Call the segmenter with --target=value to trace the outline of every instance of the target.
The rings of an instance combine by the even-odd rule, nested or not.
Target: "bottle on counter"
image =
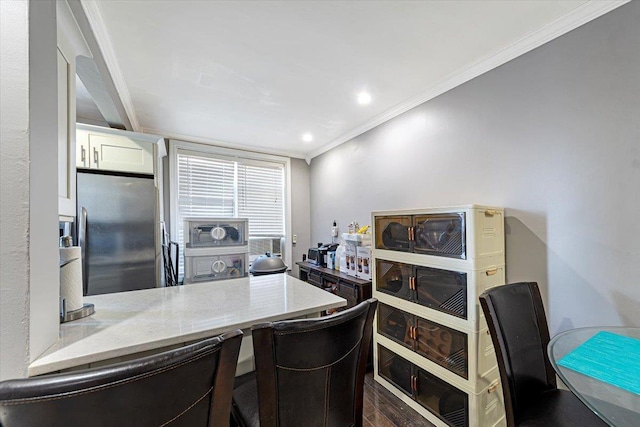
[[[339,271],[346,271],[346,247],[341,243],[337,248],[335,254],[335,269]]]
[[[336,219],[335,221],[334,219],[331,229],[331,233],[332,243],[334,243],[339,234],[339,232]]]

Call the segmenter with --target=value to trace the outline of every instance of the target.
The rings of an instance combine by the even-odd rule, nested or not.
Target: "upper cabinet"
[[[85,130],[78,127],[77,133],[76,164],[77,168],[83,168],[147,174],[154,174],[154,169],[153,143],[138,140],[131,136],[107,134],[94,130]]]
[[[158,156],[163,157],[161,151],[165,144],[156,144],[163,139],[158,136],[80,124],[78,124],[76,135],[76,168],[146,174],[154,174],[154,146],[158,147]]]
[[[74,157],[75,153],[76,95],[76,58],[81,55],[91,57],[91,54],[66,1],[57,1],[56,5],[57,21],[57,68],[58,102],[58,208],[59,216],[72,217],[76,215],[76,171]]]

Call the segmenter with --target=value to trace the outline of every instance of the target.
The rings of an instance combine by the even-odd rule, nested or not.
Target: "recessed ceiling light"
[[[307,142],[311,142],[313,139],[313,138],[312,134],[308,133],[306,133],[302,135],[302,137],[303,141]]]
[[[370,94],[366,92],[360,92],[357,96],[357,102],[362,105],[364,105],[370,103],[372,98]]]

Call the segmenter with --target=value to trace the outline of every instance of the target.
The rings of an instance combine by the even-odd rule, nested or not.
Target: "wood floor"
[[[364,396],[363,419],[363,427],[398,427],[402,426],[411,427],[430,427],[434,426],[415,411],[394,395],[374,381],[373,377],[373,373],[369,372],[365,378]]]

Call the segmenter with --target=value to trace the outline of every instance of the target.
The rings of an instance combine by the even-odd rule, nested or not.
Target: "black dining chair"
[[[197,427],[228,426],[235,371],[243,332],[239,330],[190,345],[147,357],[103,367],[74,372],[23,379],[6,380],[0,383],[0,425],[6,427],[85,426],[121,426],[154,427],[167,425]]]
[[[233,415],[239,426],[285,427],[340,426],[362,426],[364,379],[368,353],[372,336],[372,324],[378,300],[370,299],[352,308],[330,316],[314,319],[283,321],[257,325],[252,328],[256,370],[255,378],[237,387],[233,394]]]
[[[557,388],[556,377],[547,355],[547,346],[550,340],[547,322],[539,289],[536,282],[522,282],[492,288],[482,293],[479,298],[485,316],[495,349],[503,389],[507,426],[531,427],[535,426],[546,427],[594,427],[607,425],[575,396],[571,392]]]

